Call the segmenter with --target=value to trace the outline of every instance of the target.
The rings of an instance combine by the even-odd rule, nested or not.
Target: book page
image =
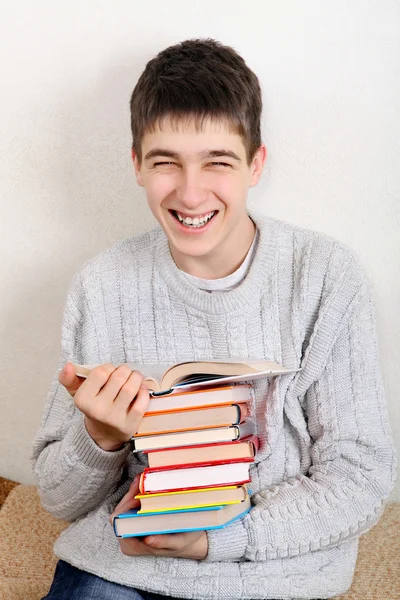
[[[153,380],[159,383],[161,381],[165,371],[171,366],[169,365],[144,365],[137,363],[121,363],[127,365],[131,370],[135,370],[141,372],[145,379]],[[90,371],[101,365],[98,364],[84,364],[86,365],[75,364],[76,372],[78,376],[83,377],[87,377]],[[115,365],[116,367],[122,365]]]

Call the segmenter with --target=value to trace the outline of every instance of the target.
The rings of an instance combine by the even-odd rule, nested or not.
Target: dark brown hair
[[[227,123],[232,131],[241,135],[246,149],[247,161],[249,165],[261,143],[260,123],[262,107],[261,88],[257,77],[244,60],[233,48],[225,46],[213,39],[193,39],[168,47],[148,62],[133,91],[130,103],[133,147],[141,164],[141,144],[144,134],[150,131],[166,117],[170,118],[174,127],[184,120],[194,119],[196,130],[201,130],[203,120],[210,117]]]

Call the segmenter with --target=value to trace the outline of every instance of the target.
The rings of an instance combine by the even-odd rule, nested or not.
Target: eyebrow
[[[237,154],[230,150],[224,149],[217,149],[213,150],[206,150],[198,153],[199,158],[204,158],[229,157],[237,161],[238,162],[242,162],[241,158]],[[145,155],[144,159],[149,160],[157,156],[161,156],[176,159],[174,160],[179,160],[180,156],[179,153],[174,152],[170,150],[162,148],[156,148],[151,150]]]

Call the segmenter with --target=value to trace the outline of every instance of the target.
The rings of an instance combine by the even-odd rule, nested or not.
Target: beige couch
[[[0,511],[0,600],[38,600],[46,594],[50,585],[57,560],[52,553],[52,545],[55,539],[67,524],[57,520],[43,510],[40,504],[37,492],[34,486],[16,485],[0,478],[0,504],[2,499],[1,495],[7,496]],[[339,600],[400,600],[400,504],[390,504],[387,508],[380,522],[366,535],[361,539],[359,556],[355,576],[351,590]]]

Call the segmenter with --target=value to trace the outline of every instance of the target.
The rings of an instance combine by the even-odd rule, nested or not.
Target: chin
[[[213,243],[213,245],[197,243],[190,244],[174,244],[174,250],[182,256],[196,258],[200,258],[205,257],[211,254],[215,246]]]

